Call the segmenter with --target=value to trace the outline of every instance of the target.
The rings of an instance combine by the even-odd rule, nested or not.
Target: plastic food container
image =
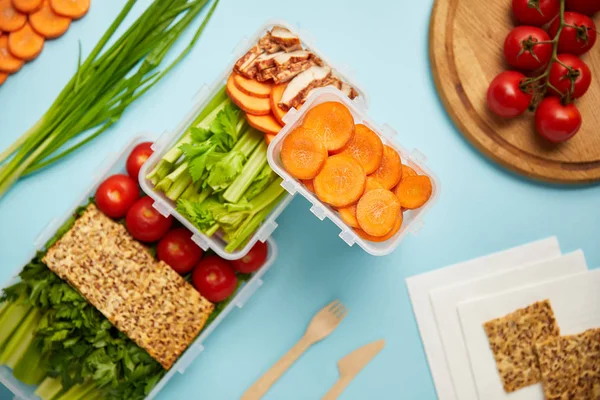
[[[349,99],[338,90],[334,88],[322,88],[316,90],[310,95],[300,111],[293,109],[288,112],[284,118],[286,125],[275,138],[268,148],[268,161],[272,169],[283,178],[282,186],[292,195],[299,193],[312,203],[311,212],[323,221],[326,217],[335,223],[341,230],[340,236],[350,247],[356,243],[367,252],[372,255],[381,256],[391,253],[409,233],[417,233],[423,226],[423,217],[436,201],[440,190],[440,184],[434,173],[425,166],[426,157],[416,149],[410,152],[395,142],[396,132],[387,125],[379,126],[369,117],[363,104]],[[401,157],[403,163],[413,168],[418,174],[429,176],[432,182],[432,196],[424,206],[415,210],[405,210],[402,228],[395,236],[384,242],[370,242],[357,235],[354,230],[343,221],[335,210],[323,203],[300,182],[293,177],[286,171],[281,162],[280,156],[283,139],[295,128],[302,123],[305,113],[314,106],[327,101],[336,101],[346,105],[354,117],[355,123],[361,123],[367,125],[380,136],[383,142],[397,150]]]
[[[236,308],[242,308],[259,287],[263,284],[263,277],[273,264],[277,256],[277,248],[275,242],[271,239],[267,241],[269,253],[265,265],[253,275],[251,279],[238,289],[231,301],[210,324],[206,325],[200,334],[165,375],[156,385],[146,399],[153,399],[172,377],[176,373],[183,373],[193,360],[197,358],[204,349],[203,343],[206,339],[228,315]],[[103,162],[98,174],[93,179],[94,183],[63,218],[54,219],[42,232],[35,241],[35,250],[28,259],[32,259],[38,250],[44,250],[44,246],[57,230],[61,226],[69,219],[77,207],[87,204],[89,198],[93,196],[99,184],[109,176],[118,173],[124,173],[126,160],[130,153],[136,145],[149,139],[139,137],[134,139],[118,154]],[[15,399],[24,400],[33,400],[40,399],[34,394],[37,386],[25,385],[14,377],[11,370],[6,366],[0,366],[0,382],[5,386],[15,395]],[[3,288],[16,283],[22,266],[15,272],[13,279],[6,283]]]
[[[316,48],[310,34],[297,29],[285,22],[276,20],[267,22],[252,36],[241,41],[233,52],[232,60],[226,67],[223,73],[210,87],[203,86],[197,94],[198,101],[188,115],[174,130],[165,132],[153,145],[154,152],[141,169],[140,176],[140,185],[145,193],[155,200],[154,207],[164,216],[171,215],[194,233],[193,240],[204,250],[211,249],[221,257],[229,260],[243,258],[257,241],[264,241],[271,236],[277,226],[276,219],[293,198],[290,196],[286,197],[268,216],[243,249],[230,253],[225,251],[226,242],[217,235],[208,237],[197,229],[194,225],[176,210],[175,203],[160,192],[154,190],[153,184],[145,178],[161,159],[177,142],[182,135],[188,130],[195,118],[215,95],[226,83],[236,61],[258,42],[259,38],[276,25],[287,28],[301,39],[303,45],[317,55],[343,79],[355,88],[359,95],[354,101],[364,109],[368,108],[368,97],[362,88],[351,78],[347,67],[334,64]]]

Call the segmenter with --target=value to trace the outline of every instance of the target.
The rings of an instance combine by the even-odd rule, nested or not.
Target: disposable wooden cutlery
[[[289,368],[310,346],[322,340],[332,333],[346,315],[348,310],[338,299],[328,305],[317,313],[311,321],[303,336],[294,347],[293,347],[244,393],[240,400],[256,400],[262,398],[272,386]]]

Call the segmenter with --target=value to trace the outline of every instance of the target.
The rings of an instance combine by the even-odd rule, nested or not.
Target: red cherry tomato
[[[564,12],[565,25],[561,32],[558,44],[558,53],[569,53],[579,55],[586,53],[593,47],[597,39],[597,35],[594,21],[589,17],[580,13],[570,12]],[[557,18],[552,24],[549,29],[549,33],[552,38],[556,36],[560,22]]]
[[[132,151],[127,160],[126,167],[129,176],[137,182],[140,170],[145,161],[152,155],[153,151],[151,148],[152,142],[144,142],[137,145]]]
[[[136,182],[126,175],[122,174],[117,174],[106,179],[98,188],[95,195],[96,204],[103,213],[112,218],[121,218],[125,216],[132,205],[138,200],[140,191]]]
[[[226,261],[215,255],[203,258],[193,271],[192,276],[192,281],[194,286],[200,293],[203,297],[212,302],[219,302],[225,300],[233,294],[237,286],[237,277],[234,271],[227,261]]]
[[[157,246],[157,256],[159,260],[163,261],[173,268],[177,272],[182,275],[190,272],[193,268],[200,260],[203,254],[202,250],[191,238],[192,234],[186,228],[178,228],[170,231],[161,239]]]
[[[550,70],[549,81],[551,85],[560,90],[560,94],[553,90],[551,94],[558,95],[565,95],[571,91],[573,81],[574,83],[574,89],[571,94],[571,98],[578,98],[584,95],[590,86],[592,79],[592,75],[588,66],[577,56],[569,54],[561,54],[557,56],[562,63],[554,62]],[[571,70],[564,67],[566,66],[571,67]]]
[[[568,11],[572,11],[588,15],[592,16],[591,15],[599,11],[600,11],[600,0],[566,0],[566,8]]]
[[[574,104],[563,105],[558,97],[546,97],[539,105],[535,117],[536,129],[541,136],[553,143],[561,143],[573,137],[580,129],[582,122],[582,118],[580,113]]]
[[[515,71],[505,71],[498,75],[491,83],[488,89],[487,96],[487,102],[490,110],[500,117],[507,118],[512,118],[521,115],[528,107],[532,99],[532,95],[524,92],[520,87],[521,81],[526,78],[522,73]]]
[[[545,65],[550,61],[552,53],[552,45],[550,42],[550,38],[546,32],[540,28],[529,26],[520,26],[515,28],[507,35],[504,45],[504,54],[507,61],[510,65],[518,69],[530,71],[535,70]]]
[[[542,26],[548,23],[558,15],[560,10],[560,0],[512,0],[512,6],[513,14],[518,23],[524,25]]]
[[[153,200],[147,196],[138,200],[129,210],[126,217],[126,225],[129,232],[134,238],[143,242],[155,242],[162,238],[169,230],[172,224],[172,216],[166,217],[162,216],[153,206]]]
[[[235,270],[241,273],[251,273],[259,269],[265,262],[267,258],[268,252],[268,247],[266,243],[261,242],[257,242],[252,248],[245,256],[240,259],[229,261]]]

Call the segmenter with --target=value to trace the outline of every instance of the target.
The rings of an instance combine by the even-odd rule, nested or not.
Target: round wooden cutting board
[[[430,24],[429,51],[435,83],[442,100],[449,114],[465,137],[482,152],[506,167],[532,178],[557,183],[589,183],[600,180],[600,39],[590,52],[582,57],[592,70],[592,85],[584,97],[575,101],[583,117],[583,126],[577,135],[568,142],[558,145],[553,145],[543,139],[535,132],[534,115],[528,112],[517,119],[504,120],[493,115],[487,108],[486,97],[488,85],[497,74],[509,68],[503,58],[503,45],[505,37],[514,26],[512,19],[510,0],[485,1],[479,0],[436,0]],[[600,15],[595,17],[596,26],[600,28]]]

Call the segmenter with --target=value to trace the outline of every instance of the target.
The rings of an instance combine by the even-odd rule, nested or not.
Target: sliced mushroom
[[[284,92],[279,106],[286,111],[292,107],[296,107],[304,101],[307,95],[312,88],[322,86],[324,82],[328,82],[331,76],[331,68],[327,67],[313,66],[298,75],[290,81]]]

